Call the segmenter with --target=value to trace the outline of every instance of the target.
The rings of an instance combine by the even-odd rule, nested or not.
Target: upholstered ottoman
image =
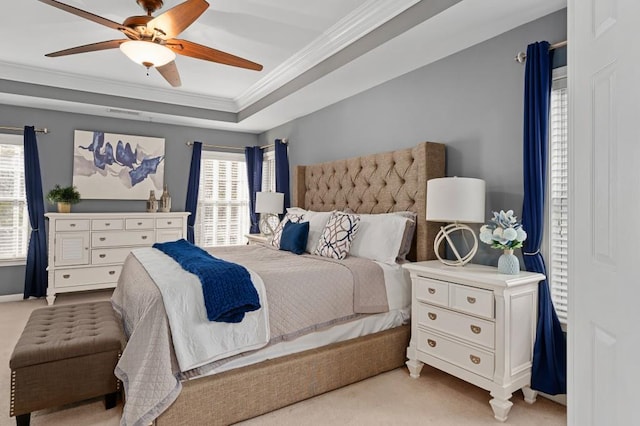
[[[114,374],[114,369],[120,355],[122,346],[124,340],[120,320],[109,301],[69,305],[51,306],[33,311],[15,347],[10,359],[11,377],[10,416],[16,416],[17,425],[29,425],[30,412],[104,395],[107,409],[115,406],[119,384]]]

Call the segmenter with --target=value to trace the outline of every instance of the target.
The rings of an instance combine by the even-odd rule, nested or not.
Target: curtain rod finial
[[[520,63],[524,63],[526,59],[526,53],[522,52],[519,52],[514,59],[518,62]]]

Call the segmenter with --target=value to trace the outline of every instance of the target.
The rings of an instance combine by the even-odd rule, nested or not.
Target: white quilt
[[[249,270],[252,281],[259,295],[261,308],[255,311],[246,313],[242,322],[238,323],[217,322],[208,320],[200,281],[197,276],[184,270],[173,258],[156,249],[145,248],[132,251],[155,282],[162,296],[170,327],[176,356],[180,368],[183,372],[220,359],[263,347],[269,342],[270,334],[267,303],[264,284],[259,275]]]

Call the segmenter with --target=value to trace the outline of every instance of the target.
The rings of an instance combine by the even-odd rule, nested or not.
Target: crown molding
[[[281,64],[266,76],[250,87],[235,99],[236,110],[239,111],[244,109],[318,64],[325,59],[338,52],[415,4],[421,0],[369,0],[353,11],[324,32],[316,39]]]
[[[228,112],[237,112],[237,106],[234,99],[193,93],[187,93],[169,89],[137,85],[129,83],[59,71],[8,62],[0,61],[0,78],[15,81],[89,92],[140,99],[146,99],[158,102]]]

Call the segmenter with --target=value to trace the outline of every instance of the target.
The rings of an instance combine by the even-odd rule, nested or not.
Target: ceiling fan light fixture
[[[174,60],[176,56],[174,52],[165,46],[153,42],[133,40],[134,41],[126,41],[120,45],[120,50],[130,59],[135,62],[147,67],[152,66],[157,67],[162,66]]]

